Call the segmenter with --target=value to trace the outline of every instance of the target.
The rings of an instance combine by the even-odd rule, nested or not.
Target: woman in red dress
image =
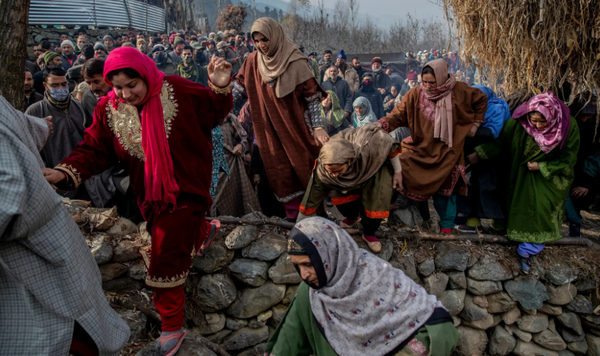
[[[162,334],[157,346],[160,355],[173,355],[178,349],[185,335],[183,328],[185,296],[184,285],[193,257],[200,248],[207,234],[207,224],[203,218],[212,201],[209,192],[212,167],[212,151],[211,130],[216,127],[233,107],[230,83],[231,65],[219,58],[208,66],[210,89],[177,76],[164,76],[150,58],[133,48],[122,47],[111,52],[105,64],[104,77],[114,90],[101,99],[95,109],[93,125],[84,132],[84,139],[64,161],[53,169],[45,169],[44,174],[49,182],[62,188],[74,188],[90,177],[118,163],[127,171],[141,211],[152,238],[152,245],[150,251],[140,251],[148,269],[146,285],[155,288],[154,303],[162,319]]]

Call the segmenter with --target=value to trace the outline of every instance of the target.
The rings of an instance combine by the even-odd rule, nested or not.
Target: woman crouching
[[[400,161],[398,156],[400,152],[400,144],[385,132],[374,125],[367,125],[357,129],[349,128],[336,135],[322,147],[299,211],[305,216],[313,215],[322,204],[328,193],[332,190],[332,202],[345,218],[340,225],[344,227],[350,227],[361,220],[363,228],[363,238],[368,244],[372,251],[377,252],[381,251],[381,242],[374,236],[382,221],[389,216],[389,207],[392,199],[393,189],[401,190],[402,178]]]
[[[352,238],[340,227],[326,219],[315,217],[299,222],[290,233],[288,243],[288,253],[304,282],[300,284],[296,297],[277,329],[267,344],[266,355],[277,356],[306,355],[325,356],[342,355],[349,356],[380,355],[428,355],[435,356],[450,355],[456,344],[458,336],[450,315],[435,296],[427,294],[425,290],[402,272],[394,268],[387,262],[358,247]]]

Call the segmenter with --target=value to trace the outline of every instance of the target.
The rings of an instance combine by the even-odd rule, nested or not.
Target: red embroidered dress
[[[84,140],[56,169],[66,173],[70,184],[77,186],[90,177],[118,163],[128,172],[130,182],[152,238],[152,250],[142,254],[149,269],[146,284],[158,288],[170,288],[183,285],[188,273],[192,257],[204,238],[204,212],[210,208],[212,202],[209,192],[212,168],[212,145],[211,130],[216,127],[232,108],[231,88],[222,89],[211,86],[213,90],[177,76],[166,76],[160,94],[166,133],[173,163],[174,176],[180,191],[177,201],[178,208],[174,210],[168,208],[158,213],[145,201],[144,168],[145,155],[142,146],[142,130],[139,113],[143,108],[138,108],[122,102],[110,103],[107,97],[102,98],[96,107],[92,126],[84,132]]]

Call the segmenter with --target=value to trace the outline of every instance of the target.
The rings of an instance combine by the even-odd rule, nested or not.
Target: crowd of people
[[[519,243],[517,258],[524,273],[531,271],[531,257],[541,252],[546,242],[562,239],[561,227],[566,213],[571,237],[581,237],[581,210],[589,207],[596,195],[600,147],[595,140],[596,106],[589,93],[581,93],[570,107],[551,91],[504,100],[489,87],[473,85],[476,71],[463,67],[456,52],[437,50],[406,53],[405,71],[375,56],[367,67],[356,57],[349,60],[344,50],[305,54],[289,39],[275,19],[258,18],[248,35],[232,30],[205,35],[191,32],[140,34],[134,32],[105,34],[102,42],[89,43],[83,29],[74,41],[62,32],[60,45],[43,40],[34,48],[37,58],[26,63],[24,130],[30,130],[34,143],[24,148],[30,161],[39,160],[45,178],[62,197],[89,200],[97,207],[117,206],[122,215],[146,221],[153,247],[140,252],[148,269],[146,284],[155,289],[154,304],[163,321],[157,345],[158,355],[175,355],[185,336],[183,321],[185,301],[184,285],[194,254],[202,255],[218,232],[219,222],[206,220],[221,215],[241,216],[257,210],[298,224],[290,234],[288,251],[305,284],[266,348],[271,355],[320,354],[422,354],[435,342],[437,355],[449,355],[458,339],[450,317],[436,298],[395,269],[360,248],[332,219],[325,209],[335,206],[345,219],[337,222],[341,227],[362,226],[363,238],[374,253],[382,249],[376,232],[394,208],[411,224],[432,219],[426,202],[431,198],[440,220],[440,234],[483,232],[481,219],[493,219],[492,230]],[[114,351],[83,321],[74,316],[76,331],[83,328],[83,345],[106,355]],[[375,294],[387,295],[384,309],[372,306],[356,309]],[[359,310],[358,325],[342,314],[347,310]],[[2,241],[13,236],[2,223]],[[9,163],[16,158],[0,156]]]

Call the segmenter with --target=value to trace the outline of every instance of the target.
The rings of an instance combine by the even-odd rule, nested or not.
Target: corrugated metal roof
[[[139,30],[154,31],[165,31],[165,13],[164,9],[136,0],[31,0],[29,19],[29,25],[52,25],[109,27],[132,28]]]

